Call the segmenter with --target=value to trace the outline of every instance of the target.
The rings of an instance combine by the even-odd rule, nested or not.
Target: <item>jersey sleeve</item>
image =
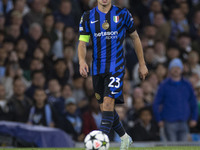
[[[88,44],[90,37],[90,31],[88,25],[89,20],[89,16],[87,12],[85,12],[82,16],[80,21],[79,28],[79,33],[80,35],[79,40],[82,41],[87,42]]]
[[[134,20],[130,12],[126,9],[125,8],[126,13],[125,18],[125,25],[127,30],[129,34],[133,33],[136,29],[134,24]]]

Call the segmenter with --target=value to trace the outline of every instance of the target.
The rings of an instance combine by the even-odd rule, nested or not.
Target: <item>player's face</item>
[[[110,2],[113,0],[98,0],[98,4],[103,5],[101,6],[106,6],[112,3]]]

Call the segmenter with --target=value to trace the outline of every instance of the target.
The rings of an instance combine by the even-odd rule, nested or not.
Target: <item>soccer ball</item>
[[[108,150],[109,146],[109,140],[108,136],[101,131],[95,130],[91,132],[85,137],[84,142],[86,150]]]

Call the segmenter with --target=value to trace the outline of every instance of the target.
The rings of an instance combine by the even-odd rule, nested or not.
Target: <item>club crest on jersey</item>
[[[107,19],[102,25],[102,28],[105,30],[107,30],[109,27],[110,26],[108,22],[107,23]]]
[[[119,21],[119,16],[113,16],[113,21],[116,23],[120,22]]]

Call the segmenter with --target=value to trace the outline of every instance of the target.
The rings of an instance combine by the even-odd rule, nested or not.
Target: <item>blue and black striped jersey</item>
[[[81,19],[79,28],[80,36],[79,40],[81,40],[87,42],[89,41],[90,36],[93,44],[93,56],[92,75],[102,74],[104,73],[111,72],[124,71],[125,67],[125,61],[123,47],[123,42],[126,35],[127,30],[129,34],[130,33],[134,32],[135,30],[134,22],[132,16],[128,10],[126,9],[122,9],[115,6],[112,6],[108,13],[104,13],[100,11],[99,11],[98,7],[96,7],[89,11],[84,13]]]

